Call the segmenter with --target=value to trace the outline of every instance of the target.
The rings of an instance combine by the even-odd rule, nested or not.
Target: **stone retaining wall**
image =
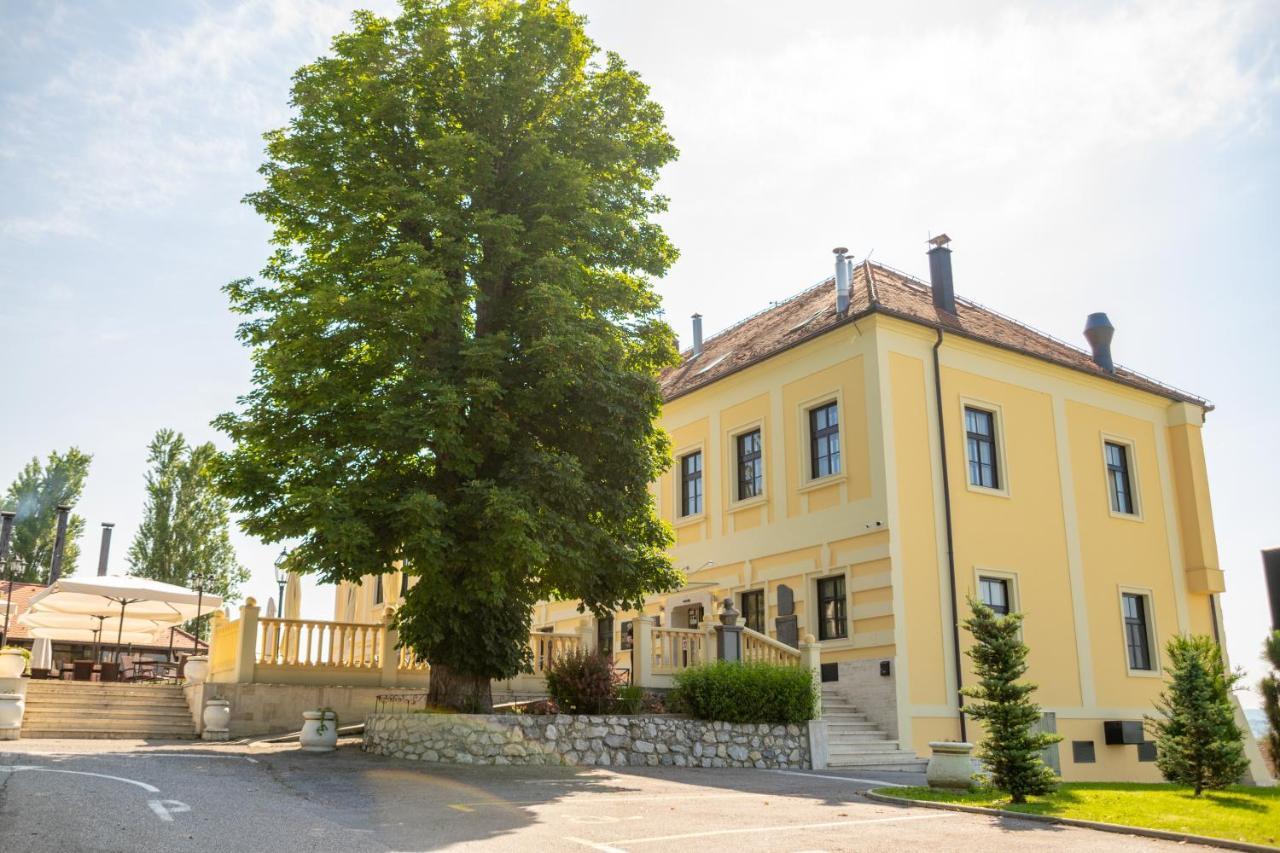
[[[432,762],[497,765],[660,766],[787,768],[808,768],[811,762],[807,727],[792,725],[737,724],[703,721],[673,716],[467,715],[398,713],[369,715],[366,719],[363,747],[366,752]]]

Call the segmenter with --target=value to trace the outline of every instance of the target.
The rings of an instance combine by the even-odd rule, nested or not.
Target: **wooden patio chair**
[[[100,664],[100,682],[114,682],[120,680],[121,670],[121,664],[113,662],[104,662]]]
[[[92,681],[95,663],[91,660],[75,660],[72,664],[73,680],[78,681]]]

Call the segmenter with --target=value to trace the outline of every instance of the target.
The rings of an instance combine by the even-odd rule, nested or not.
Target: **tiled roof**
[[[1207,401],[1118,365],[1114,374],[1102,370],[1092,360],[1090,353],[958,296],[956,315],[935,308],[929,285],[883,265],[863,261],[853,269],[850,309],[842,316],[836,313],[834,279],[826,280],[705,340],[702,354],[694,359],[690,350],[682,354],[682,364],[664,371],[659,380],[666,400],[674,399],[868,314],[881,313],[982,342],[1044,360],[1171,399],[1211,408]]]
[[[18,617],[29,609],[33,597],[47,587],[43,584],[14,582],[12,586],[12,595],[9,594],[9,586],[7,582],[0,582],[0,602],[7,598],[10,603],[7,638],[31,641],[33,639],[29,627],[18,622]],[[170,642],[170,628],[161,628],[156,631],[152,642],[145,645],[146,648],[168,649]],[[182,629],[175,629],[173,636],[173,644],[175,648],[191,648],[194,644],[194,637]],[[113,643],[113,637],[103,637],[103,643],[109,645]],[[0,622],[4,617],[4,605],[0,604]],[[134,643],[135,648],[141,644]]]

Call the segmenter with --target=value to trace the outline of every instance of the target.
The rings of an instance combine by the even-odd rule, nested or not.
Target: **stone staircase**
[[[908,749],[902,749],[898,741],[889,739],[889,735],[872,722],[852,704],[838,693],[824,688],[822,698],[822,718],[827,721],[828,737],[828,766],[832,768],[850,768],[924,772],[927,762]]]
[[[53,681],[30,680],[28,684],[21,735],[22,739],[57,738],[127,739],[193,739],[197,737],[191,713],[181,687],[172,685]]]

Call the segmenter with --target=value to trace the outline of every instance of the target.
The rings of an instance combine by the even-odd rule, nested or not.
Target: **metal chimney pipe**
[[[98,576],[105,576],[107,572],[112,530],[115,524],[104,522],[102,525],[102,533],[99,562],[97,572]]]
[[[837,247],[832,250],[835,257],[835,273],[837,310],[840,315],[847,312],[850,303],[851,285],[851,272],[852,260],[846,257],[848,251],[847,247]]]
[[[937,309],[952,314],[956,314],[956,308],[951,257],[951,250],[945,247],[951,240],[946,234],[942,234],[927,241],[934,247],[927,252],[930,266],[930,279],[933,303]]]
[[[50,568],[49,585],[55,583],[60,578],[68,522],[70,511],[70,506],[60,505],[56,508],[57,516],[57,522],[55,542]]]
[[[1088,314],[1084,334],[1092,349],[1092,360],[1105,371],[1111,373],[1115,372],[1110,346],[1115,330],[1106,313],[1099,312]]]
[[[12,511],[0,511],[0,569],[7,575],[8,589],[5,597],[5,610],[3,620],[0,624],[0,647],[4,647],[7,641],[7,631],[9,620],[13,587],[13,578],[9,561],[9,545],[16,513]]]
[[[696,313],[692,315],[692,333],[693,337],[692,356],[696,357],[702,354],[703,348],[703,341],[702,318],[700,314]]]

